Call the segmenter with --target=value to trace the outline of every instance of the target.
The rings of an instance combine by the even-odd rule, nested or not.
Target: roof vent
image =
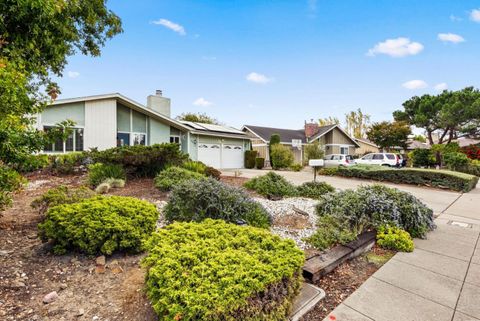
[[[162,96],[163,92],[162,94],[162,90],[158,89],[156,91],[156,95],[158,96]]]

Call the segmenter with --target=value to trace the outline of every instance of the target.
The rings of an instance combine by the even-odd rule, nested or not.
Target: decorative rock
[[[61,283],[60,286],[61,289],[64,290],[69,286],[65,283]]]
[[[83,314],[84,316],[85,311],[82,307],[81,310],[80,308],[76,315],[78,317],[82,316]]]
[[[95,268],[95,273],[97,274],[101,274],[105,273],[106,269],[105,265],[97,265]]]
[[[105,256],[102,255],[102,256],[97,257],[96,260],[96,264],[98,265],[102,265],[103,267],[106,263],[106,259]]]
[[[44,296],[43,301],[44,304],[48,304],[53,302],[57,300],[59,297],[56,291],[53,291]]]
[[[122,273],[123,271],[122,267],[119,264],[117,260],[113,260],[109,265],[110,270],[111,268],[112,273],[117,274]]]

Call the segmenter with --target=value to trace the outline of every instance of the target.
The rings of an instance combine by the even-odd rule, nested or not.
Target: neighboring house
[[[146,107],[118,93],[57,100],[37,117],[37,125],[39,130],[47,130],[63,120],[70,119],[76,123],[73,133],[66,141],[58,141],[44,148],[44,153],[61,153],[87,150],[95,147],[101,150],[124,145],[151,145],[161,143],[178,143],[182,151],[189,154],[191,159],[200,161],[217,168],[242,168],[244,164],[244,151],[250,147],[250,139],[241,131],[230,127],[179,121],[171,118],[170,107],[170,99],[162,96],[162,92],[158,90],[156,95],[148,95]]]
[[[377,153],[381,151],[381,149],[376,144],[369,140],[364,138],[355,138],[355,140],[359,145],[360,147],[355,150],[355,155],[362,156],[369,153]]]
[[[317,141],[324,147],[326,155],[333,154],[344,154],[353,155],[355,151],[360,145],[341,128],[337,125],[320,126],[315,123],[305,123],[304,129],[297,130],[248,125],[243,125],[242,130],[251,138],[252,149],[258,151],[259,157],[263,157],[269,162],[268,146],[270,138],[273,134],[278,134],[282,145],[289,146],[294,154],[296,163],[303,163],[304,157],[304,146]]]

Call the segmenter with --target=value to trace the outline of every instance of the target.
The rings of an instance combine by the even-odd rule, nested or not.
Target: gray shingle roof
[[[275,128],[259,126],[247,125],[243,126],[249,129],[264,140],[268,142],[273,134],[277,134],[280,135],[280,142],[291,143],[292,139],[298,139],[302,140],[302,143],[306,143],[306,139],[304,129],[295,130],[293,129],[289,129]]]

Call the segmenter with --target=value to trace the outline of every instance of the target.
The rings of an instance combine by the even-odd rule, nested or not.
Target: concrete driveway
[[[435,210],[437,229],[429,234],[425,240],[415,239],[415,250],[411,253],[398,253],[324,319],[324,321],[406,321],[480,321],[480,191],[479,187],[466,194],[414,186],[382,183],[413,194]],[[339,189],[353,188],[373,182],[337,177],[320,176],[318,180],[327,182]],[[312,172],[277,172],[296,185],[313,179]],[[252,177],[264,174],[269,171],[249,170],[241,170],[243,177]],[[224,175],[232,175],[234,172],[225,171]]]

